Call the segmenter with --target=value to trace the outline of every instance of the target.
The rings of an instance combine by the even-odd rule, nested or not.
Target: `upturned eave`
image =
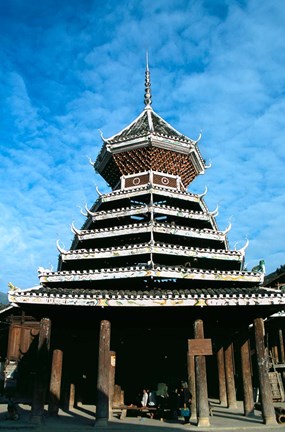
[[[164,215],[170,215],[175,216],[186,219],[190,219],[202,221],[211,221],[211,215],[208,213],[199,211],[183,210],[182,208],[170,206],[160,205],[150,205],[146,204],[144,205],[134,206],[128,207],[124,207],[120,209],[116,209],[105,211],[90,212],[91,217],[94,222],[99,220],[114,219],[149,213],[154,213]]]
[[[221,250],[215,250],[208,248],[198,248],[165,244],[154,243],[156,244],[147,243],[145,244],[133,245],[118,247],[91,249],[81,249],[64,251],[60,254],[63,262],[76,260],[91,260],[122,257],[131,255],[158,254],[170,255],[203,259],[241,262],[243,258],[242,252],[238,251],[232,251],[220,249]]]
[[[217,271],[211,270],[189,269],[185,267],[177,267],[165,266],[161,267],[156,265],[149,269],[147,266],[141,266],[112,268],[78,271],[61,271],[53,272],[46,270],[42,270],[39,274],[39,279],[41,284],[90,282],[92,281],[150,277],[175,279],[194,280],[200,280],[212,282],[215,281],[223,281],[235,283],[239,282],[261,284],[265,276],[261,273],[242,271]]]
[[[134,232],[139,233],[146,233],[152,231],[158,233],[176,235],[181,235],[187,237],[191,237],[209,240],[214,240],[222,242],[226,241],[226,237],[227,233],[222,231],[216,231],[209,229],[197,229],[162,223],[154,222],[148,222],[146,223],[139,223],[122,226],[118,225],[114,227],[91,230],[76,230],[76,234],[79,240],[89,240],[97,238],[110,237],[121,235],[127,235]]]

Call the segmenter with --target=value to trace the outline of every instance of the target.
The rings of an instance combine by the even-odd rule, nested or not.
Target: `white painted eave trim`
[[[102,296],[54,295],[40,294],[42,295],[25,293],[21,294],[20,292],[13,295],[12,301],[17,304],[51,305],[70,306],[109,307],[199,307],[216,307],[239,306],[277,306],[285,304],[285,295],[271,295],[265,296],[247,295],[243,296],[239,295],[234,296],[224,295],[214,296],[206,295],[202,295],[174,297],[169,298],[166,294],[163,299],[157,296],[147,297],[146,295],[136,296]]]

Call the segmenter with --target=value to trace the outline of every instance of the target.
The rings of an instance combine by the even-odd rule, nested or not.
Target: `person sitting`
[[[143,408],[147,407],[148,399],[148,394],[146,389],[143,389],[142,400],[141,399],[141,404]]]
[[[151,407],[155,407],[157,406],[157,402],[156,393],[154,390],[149,390],[148,393],[148,406]]]
[[[161,421],[163,421],[164,411],[166,407],[166,403],[168,396],[168,387],[166,383],[158,383],[156,394],[157,397],[158,413],[159,416]]]
[[[152,390],[148,390],[148,407],[151,408],[156,408],[157,404],[156,391]],[[153,419],[154,417],[154,411],[150,411],[150,418]]]
[[[180,412],[181,414],[184,418],[184,424],[188,424],[190,420],[191,412],[191,407],[192,395],[189,390],[187,385],[183,385],[185,386],[182,386],[179,393],[180,397]]]

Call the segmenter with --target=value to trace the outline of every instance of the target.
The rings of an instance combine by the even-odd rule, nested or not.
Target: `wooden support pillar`
[[[246,330],[241,336],[240,342],[241,364],[243,384],[243,394],[244,398],[243,402],[244,406],[244,416],[251,416],[254,412],[254,401],[252,381],[251,371],[250,354],[250,350],[249,335]]]
[[[113,416],[114,397],[115,389],[115,379],[116,359],[116,354],[114,351],[110,351],[110,365],[109,384],[109,418],[110,420]]]
[[[119,407],[120,405],[124,405],[124,394],[123,390],[122,390],[120,385],[115,384],[114,389],[114,398],[113,400],[114,406]]]
[[[121,390],[121,396],[120,397],[121,405],[124,405],[125,403],[125,401],[124,390]]]
[[[219,390],[219,394],[220,404],[224,406],[227,406],[227,394],[226,387],[225,368],[224,349],[222,345],[218,350],[217,353],[217,364],[218,370]]]
[[[49,404],[48,411],[50,415],[57,415],[58,413],[60,401],[61,391],[62,366],[63,355],[63,351],[59,349],[55,349],[53,352],[52,361],[51,376],[49,394]]]
[[[210,426],[209,415],[208,392],[207,387],[206,364],[206,360],[204,355],[200,355],[195,357],[195,366],[196,388],[197,410],[197,425],[203,427]],[[194,322],[194,332],[195,338],[200,339],[204,339],[204,334],[203,321],[199,319]]]
[[[33,326],[22,323],[21,327],[20,350],[20,358],[22,358],[29,350],[31,344],[34,338],[38,335],[39,329],[39,323],[33,325]]]
[[[225,360],[225,367],[226,383],[227,393],[228,407],[231,408],[236,408],[237,406],[236,395],[235,383],[234,374],[233,351],[233,345],[230,341],[224,350]]]
[[[274,425],[277,423],[275,413],[272,397],[272,393],[269,379],[268,370],[268,356],[266,352],[264,340],[265,333],[264,328],[264,323],[262,318],[256,318],[254,321],[255,339],[257,359],[258,366],[259,384],[261,398],[261,402],[263,419],[264,423],[268,425]]]
[[[51,321],[47,318],[41,319],[38,340],[37,364],[37,368],[35,378],[33,393],[33,397],[31,415],[31,422],[38,424],[43,421],[44,408],[46,393],[48,385],[48,371],[49,351],[50,343]]]
[[[98,369],[97,392],[96,420],[96,424],[98,423],[103,425],[108,423],[109,415],[109,384],[110,362],[110,335],[111,329],[110,322],[106,320],[102,320],[100,324],[99,347]]]
[[[75,385],[74,383],[70,383],[69,400],[69,404],[68,408],[70,411],[73,407],[74,409],[75,404],[76,400],[75,402],[75,394],[76,390]]]
[[[280,329],[278,330],[279,340],[280,356],[280,360],[283,365],[285,363],[285,359],[284,344],[283,334],[282,329]]]
[[[273,347],[272,345],[272,357],[275,364],[278,364],[279,362],[279,356],[278,349],[277,340],[276,343]]]
[[[279,340],[278,336],[277,331],[274,327],[271,331],[271,338],[272,342],[271,347],[271,353],[272,359],[275,364],[278,364],[279,362],[279,354],[278,350]]]
[[[194,355],[190,355],[188,351],[187,361],[188,377],[188,384],[191,395],[192,393],[191,413],[191,419],[196,421],[197,417],[196,394],[195,379],[195,359]]]

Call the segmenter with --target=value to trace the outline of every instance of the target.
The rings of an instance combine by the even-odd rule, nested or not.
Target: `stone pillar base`
[[[30,423],[34,424],[38,424],[38,425],[43,423],[44,421],[43,416],[41,415],[32,415],[30,418]]]
[[[277,422],[276,417],[265,417],[264,420],[264,424],[269,425],[277,425]]]
[[[108,419],[103,418],[101,419],[97,419],[95,422],[94,427],[97,428],[104,428],[108,427]]]
[[[206,418],[201,417],[198,419],[198,423],[197,426],[200,427],[206,427],[210,426],[210,423],[209,418],[205,417]]]
[[[250,418],[254,418],[255,416],[254,410],[252,410],[252,411],[244,413],[244,416]]]

